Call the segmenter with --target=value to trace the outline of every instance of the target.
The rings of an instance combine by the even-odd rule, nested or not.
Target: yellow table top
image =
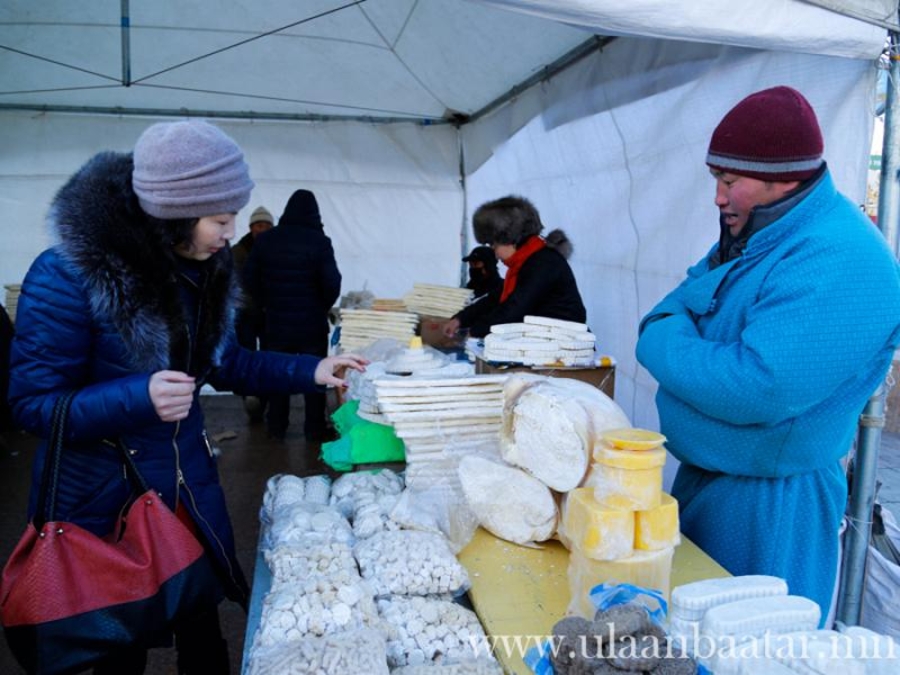
[[[540,549],[524,547],[498,538],[479,527],[472,540],[457,556],[468,571],[471,583],[470,600],[487,634],[492,638],[505,636],[512,648],[496,648],[494,653],[507,673],[529,675],[531,671],[522,660],[523,653],[536,644],[538,637],[549,635],[554,624],[565,615],[570,599],[567,571],[568,565],[568,551],[557,541],[543,542]],[[671,587],[702,579],[730,576],[728,572],[683,535],[682,542],[675,550],[671,580]],[[518,636],[519,646],[512,642]]]

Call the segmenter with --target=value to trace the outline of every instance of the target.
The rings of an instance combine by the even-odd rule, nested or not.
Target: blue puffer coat
[[[76,391],[70,413],[56,515],[101,535],[109,532],[131,491],[123,472],[123,461],[109,441],[120,437],[132,452],[142,476],[173,509],[180,503],[188,510],[217,566],[227,595],[246,606],[248,587],[235,556],[234,538],[218,476],[216,459],[210,450],[198,395],[204,381],[223,391],[239,386],[250,393],[299,393],[317,390],[313,377],[318,358],[247,351],[237,346],[233,332],[233,316],[238,293],[228,249],[188,268],[175,257],[164,233],[144,215],[131,188],[132,156],[104,152],[86,163],[57,194],[50,212],[50,225],[60,242],[36,258],[24,281],[17,311],[16,336],[12,346],[10,398],[16,421],[26,431],[47,438],[55,400],[64,392]],[[147,392],[151,374],[166,369],[188,372],[197,378],[197,392],[189,416],[177,424],[161,422]],[[42,444],[35,457],[30,512],[34,509],[46,449]]]
[[[741,256],[710,269],[709,261],[718,247],[688,271],[688,278],[644,318],[636,357],[659,382],[657,405],[668,448],[682,463],[672,491],[681,505],[682,530],[733,574],[771,574],[786,578],[791,592],[813,598],[827,613],[837,570],[838,530],[848,489],[838,460],[850,450],[859,413],[884,377],[900,338],[900,268],[881,235],[853,204],[837,192],[828,171],[799,194],[755,211],[752,218],[770,223],[750,237]]]

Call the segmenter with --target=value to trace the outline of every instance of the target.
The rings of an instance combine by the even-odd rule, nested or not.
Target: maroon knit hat
[[[713,132],[706,161],[712,169],[767,181],[802,181],[811,178],[822,164],[823,140],[816,116],[808,101],[797,90],[784,86],[779,86],[752,94],[741,101],[728,112]]]

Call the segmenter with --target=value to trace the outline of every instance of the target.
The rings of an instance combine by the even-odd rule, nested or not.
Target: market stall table
[[[528,675],[532,672],[523,662],[524,651],[537,644],[540,637],[549,635],[554,624],[566,614],[570,596],[567,572],[569,553],[557,540],[542,542],[539,549],[520,546],[498,538],[479,527],[472,541],[457,555],[468,571],[471,583],[469,599],[494,647],[494,653],[506,672],[516,675]],[[682,542],[675,550],[671,580],[671,587],[703,579],[729,576],[728,572],[683,535]]]
[[[488,636],[493,642],[495,655],[507,673],[515,675],[530,675],[531,671],[523,662],[524,653],[539,637],[549,635],[554,624],[565,615],[570,598],[567,573],[569,552],[556,540],[541,543],[539,549],[521,546],[498,538],[479,527],[470,543],[457,555],[470,576],[469,599]],[[728,572],[682,534],[682,543],[676,548],[671,579],[671,587],[697,580],[728,576]],[[263,600],[271,585],[271,576],[262,554],[258,548],[253,580],[243,655],[242,674],[247,672],[249,650],[259,625]]]
[[[615,371],[615,362],[609,357],[598,357],[594,365],[579,367],[549,366],[526,366],[519,364],[491,362],[486,360],[475,351],[475,372],[479,374],[528,373],[550,377],[557,377],[575,379],[585,382],[599,389],[609,397],[614,399]]]

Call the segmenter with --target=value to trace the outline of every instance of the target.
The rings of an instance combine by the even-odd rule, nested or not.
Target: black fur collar
[[[219,362],[225,337],[230,329],[239,292],[232,270],[231,250],[223,249],[206,263],[200,297],[196,336],[190,336],[186,327],[194,324],[185,316],[174,253],[163,232],[151,224],[140,207],[131,185],[132,155],[107,152],[94,156],[57,193],[50,211],[49,221],[58,238],[57,248],[62,256],[78,269],[95,313],[112,321],[124,339],[134,369],[152,371],[171,368],[203,377]]]

